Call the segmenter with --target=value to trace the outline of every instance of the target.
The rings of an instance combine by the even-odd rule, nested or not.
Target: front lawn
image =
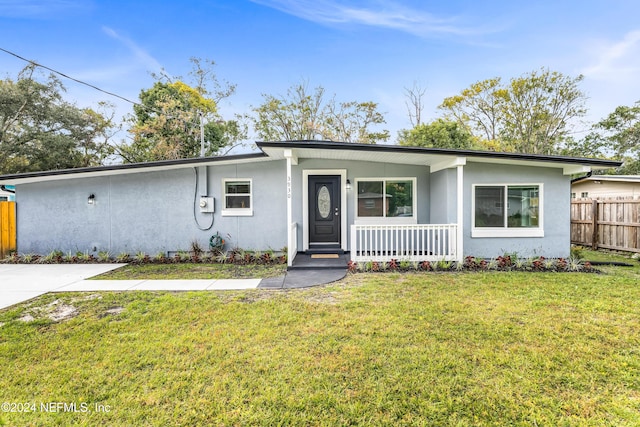
[[[151,292],[50,294],[0,313],[0,402],[35,403],[33,412],[0,412],[0,420],[8,425],[270,425],[528,425],[640,425],[640,268],[607,267],[604,274],[558,273],[482,273],[356,274],[330,286],[293,291]],[[76,309],[72,317],[54,323],[47,316],[53,308],[63,306]],[[58,412],[44,412],[50,402],[75,403],[78,412],[57,403]]]
[[[190,279],[231,279],[254,278],[266,278],[284,275],[286,270],[286,265],[278,264],[263,265],[259,264],[240,265],[236,264],[219,264],[179,263],[177,264],[129,264],[92,278],[98,280],[138,280],[151,280],[158,279],[162,280],[179,279],[183,280]]]

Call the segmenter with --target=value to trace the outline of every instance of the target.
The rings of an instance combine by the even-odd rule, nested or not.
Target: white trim
[[[544,183],[478,183],[472,185],[471,204],[471,238],[477,238],[521,237],[544,237]],[[538,201],[538,211],[539,215],[537,227],[508,227],[506,223],[507,211],[505,208],[505,223],[504,227],[475,227],[475,198],[476,187],[501,187],[505,188],[504,196],[505,200],[503,202],[508,210],[508,187],[525,187],[527,186],[537,186],[539,194]]]
[[[341,202],[341,229],[340,244],[342,250],[347,251],[347,192],[346,187],[347,173],[347,169],[306,169],[302,171],[302,182],[303,186],[302,193],[303,233],[303,250],[309,250],[309,214],[308,203],[309,199],[308,190],[308,178],[312,175],[339,175],[341,178],[340,186]]]
[[[221,216],[253,216],[253,182],[252,178],[222,178],[222,203]],[[249,182],[249,208],[226,208],[226,200],[227,196],[226,189],[226,183],[229,182],[235,182],[233,181]]]
[[[442,170],[452,168],[466,165],[466,157],[455,157],[432,163],[430,166],[430,173],[434,173]]]
[[[462,231],[464,226],[464,218],[463,216],[464,212],[463,208],[464,204],[464,164],[457,164],[457,181],[456,183],[457,199],[457,239],[456,247],[457,261],[462,263],[464,254],[463,245],[464,240]]]
[[[293,223],[292,202],[292,165],[293,161],[292,156],[286,157],[286,163],[287,183],[286,181],[287,189],[287,234],[288,256],[287,258],[289,267],[293,265],[293,261],[296,255],[297,249],[297,224]]]
[[[361,178],[356,178],[354,184],[354,224],[417,224],[418,213],[417,192],[417,177],[365,177]],[[385,181],[412,181],[412,217],[360,217],[358,214],[358,182],[377,182],[382,181],[385,188]]]
[[[566,175],[571,175],[591,172],[592,168],[590,166],[580,165],[572,165],[568,166],[564,166],[563,169],[563,174]]]

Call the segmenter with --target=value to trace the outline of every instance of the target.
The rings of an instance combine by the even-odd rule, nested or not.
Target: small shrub
[[[77,257],[70,251],[69,250],[62,258],[63,262],[69,263],[73,263],[77,261]]]
[[[479,268],[479,264],[476,258],[472,256],[467,256],[464,261],[464,267],[467,269],[471,270],[475,270]]]
[[[27,263],[32,263],[36,257],[35,254],[27,253],[29,254],[23,254],[20,258],[20,262]]]
[[[199,257],[204,253],[204,250],[200,243],[195,239],[191,241],[190,245],[190,249],[193,254]]]
[[[501,270],[507,270],[511,268],[513,264],[511,255],[506,255],[500,256],[496,259],[497,264],[497,268]]]
[[[569,271],[574,272],[582,271],[583,269],[583,264],[581,260],[577,258],[570,257],[568,261],[568,267]],[[589,266],[591,267],[591,265],[589,262]]]
[[[559,271],[566,271],[567,269],[567,262],[564,258],[560,258],[556,260],[556,269]]]
[[[553,259],[544,259],[543,264],[544,270],[551,271],[555,270],[556,266],[556,261]]]
[[[153,257],[153,261],[157,263],[161,263],[162,264],[167,262],[168,260],[165,254],[165,252],[161,251],[160,251]]]
[[[400,260],[399,266],[400,270],[405,271],[409,270],[411,266],[411,264],[409,261],[405,260],[401,261]]]
[[[357,271],[358,267],[358,263],[351,260],[349,260],[347,264],[347,268],[348,272],[353,273],[354,273]]]
[[[433,269],[430,262],[428,261],[422,261],[420,264],[420,269],[423,271],[430,271]]]
[[[126,263],[130,262],[131,258],[130,259],[130,254],[126,252],[122,252],[116,256],[116,262],[119,263]]]
[[[99,262],[106,263],[111,261],[111,255],[109,251],[100,251],[99,253],[98,251],[98,256],[97,258]]]
[[[230,258],[229,254],[227,252],[219,251],[216,256],[215,254],[215,259],[217,263],[223,264],[227,262]]]
[[[396,259],[391,259],[391,260],[388,265],[388,269],[392,271],[396,271],[399,267],[399,265]]]
[[[436,264],[436,269],[440,271],[447,271],[451,269],[452,263],[449,261],[445,261],[444,259],[439,261]]]
[[[134,260],[135,262],[140,264],[145,263],[149,261],[149,258],[147,254],[142,251],[138,251],[134,257]]]

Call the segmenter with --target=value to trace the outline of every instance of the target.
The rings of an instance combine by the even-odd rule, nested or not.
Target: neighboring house
[[[187,249],[192,241],[206,242],[217,231],[229,242],[227,247],[259,250],[288,248],[290,263],[298,251],[349,252],[352,260],[462,260],[464,256],[493,257],[514,252],[521,256],[568,257],[570,250],[570,175],[619,166],[620,162],[566,157],[314,141],[289,141],[285,142],[257,142],[260,152],[251,154],[120,165],[0,176],[0,184],[15,184],[17,199],[18,250],[23,253],[46,253],[53,250],[74,251],[144,252],[151,254]]]
[[[640,175],[589,175],[572,180],[571,193],[571,198],[577,198],[606,199],[613,198],[640,198]]]
[[[13,186],[12,186],[6,185],[8,186],[0,186],[0,202],[5,201],[15,201],[15,190]]]

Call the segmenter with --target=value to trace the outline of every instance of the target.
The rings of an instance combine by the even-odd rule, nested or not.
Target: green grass
[[[0,313],[0,402],[69,402],[110,405],[109,413],[0,413],[0,420],[9,425],[226,425],[440,425],[444,426],[493,425],[640,426],[640,266],[629,268],[608,267],[603,274],[555,273],[478,273],[356,274],[330,286],[291,291],[151,292],[50,294]],[[56,323],[43,316],[56,299],[77,308],[77,316]],[[31,322],[17,320],[29,312],[37,319]],[[108,314],[115,307],[123,311]]]
[[[286,270],[286,265],[265,265],[253,264],[247,265],[225,264],[211,264],[179,263],[177,264],[130,264],[103,274],[92,278],[98,280],[109,280],[142,279],[146,280],[163,279],[225,279],[248,278],[261,278],[276,277],[284,274]]]

